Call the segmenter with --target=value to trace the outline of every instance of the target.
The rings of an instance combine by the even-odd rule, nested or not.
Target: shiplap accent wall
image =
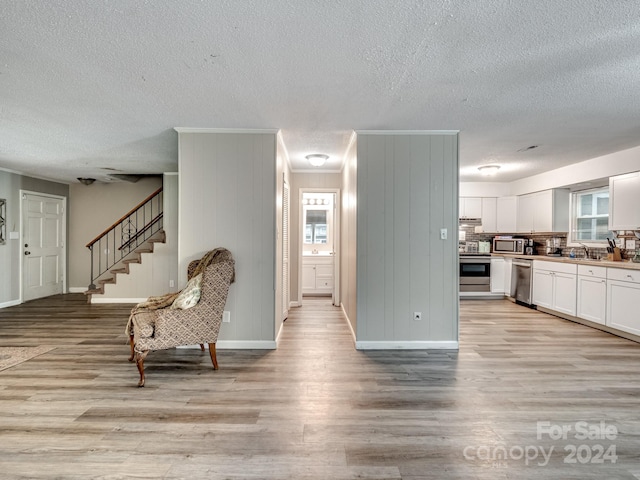
[[[346,153],[344,167],[342,172],[341,225],[341,263],[340,268],[341,284],[341,305],[349,323],[353,335],[355,336],[357,321],[357,299],[356,292],[357,288],[356,279],[357,238],[356,234],[357,218],[357,160],[356,137],[354,133]]]
[[[276,131],[247,131],[195,130],[178,128],[179,136],[179,269],[182,286],[186,280],[186,269],[189,262],[215,247],[226,247],[233,253],[236,263],[236,282],[231,286],[225,310],[231,311],[231,322],[222,325],[218,344],[219,348],[275,348],[275,303],[276,195]]]
[[[458,348],[457,210],[458,188],[458,133],[358,132],[357,145],[357,348]],[[448,240],[440,240],[441,228],[447,228]],[[414,321],[413,312],[422,312],[422,320]]]

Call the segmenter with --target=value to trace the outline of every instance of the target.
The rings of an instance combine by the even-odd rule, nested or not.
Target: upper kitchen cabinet
[[[486,197],[482,199],[482,226],[484,232],[497,232],[497,198],[493,197]]]
[[[516,232],[517,202],[517,197],[513,196],[509,196],[507,197],[498,197],[496,203],[496,228],[495,232],[500,233],[512,233]]]
[[[610,177],[609,182],[609,230],[640,230],[640,210],[638,206],[640,203],[640,172]]]
[[[496,232],[496,197],[459,197],[459,218],[464,219],[466,218],[481,219],[484,232]]]
[[[459,218],[482,218],[482,198],[478,197],[459,197]]]
[[[520,196],[519,195],[517,203],[517,213],[516,232],[521,233],[550,232],[569,232],[569,205],[570,193],[568,189],[553,189]]]

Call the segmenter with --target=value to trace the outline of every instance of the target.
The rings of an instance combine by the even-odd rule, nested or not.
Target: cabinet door
[[[497,199],[495,198],[487,197],[482,199],[482,226],[484,232],[497,232]]]
[[[313,292],[316,288],[316,269],[315,265],[302,265],[302,289],[303,293],[308,292]]]
[[[577,305],[576,316],[587,320],[601,324],[605,324],[607,290],[605,278],[597,278],[590,276],[579,275],[578,277],[577,296]]]
[[[478,197],[462,197],[459,199],[460,209],[460,217],[467,218],[482,218],[482,198]]]
[[[517,197],[513,196],[508,197],[501,197],[496,200],[496,232],[501,233],[512,233],[516,232],[517,201]]]
[[[607,280],[607,311],[606,324],[610,326],[636,335],[640,335],[640,309],[636,308],[640,297],[640,284],[615,280]]]
[[[516,222],[517,232],[522,233],[531,233],[534,229],[533,221],[534,219],[534,213],[537,207],[535,204],[535,195],[531,194],[527,195],[518,196],[517,207],[517,215]]]
[[[553,197],[553,190],[546,190],[548,191],[539,192],[532,195],[531,205],[532,211],[532,231],[537,232],[553,232],[553,216],[554,212]]]
[[[533,280],[533,287],[532,300],[533,304],[550,309],[553,308],[553,277],[550,271],[536,270],[534,268],[532,282]]]
[[[576,275],[561,273],[557,272],[553,272],[553,281],[554,285],[553,300],[553,310],[573,316],[576,316],[576,296],[577,282]]]
[[[504,272],[505,266],[505,262],[504,258],[491,258],[490,275],[490,289],[491,293],[505,293],[505,282],[504,284],[505,276]]]
[[[506,295],[511,296],[511,290],[512,268],[512,258],[505,258],[504,271],[504,287]]]
[[[633,230],[640,229],[640,211],[637,206],[640,202],[640,171],[635,173],[611,177],[609,181],[609,230]]]

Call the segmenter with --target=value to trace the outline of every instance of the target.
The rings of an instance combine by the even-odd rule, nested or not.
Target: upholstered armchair
[[[215,348],[230,284],[234,281],[234,261],[230,253],[225,249],[218,249],[214,251],[223,254],[201,270],[200,298],[196,305],[186,309],[171,309],[170,304],[159,308],[144,308],[143,304],[138,305],[132,312],[127,329],[130,339],[131,352],[130,361],[135,360],[140,376],[138,386],[143,387],[145,382],[144,361],[150,351],[167,349],[185,345],[200,345],[203,352],[205,342],[209,347],[209,351],[214,370],[218,368]],[[200,260],[191,262],[188,268],[188,276],[190,280],[203,258]],[[172,301],[175,296],[152,297],[156,300],[166,298]]]

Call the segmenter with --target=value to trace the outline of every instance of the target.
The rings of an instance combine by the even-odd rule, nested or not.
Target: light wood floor
[[[640,479],[640,345],[620,338],[503,301],[462,301],[459,351],[356,351],[341,312],[322,299],[310,300],[290,314],[277,351],[218,350],[219,371],[213,372],[208,354],[195,349],[155,352],[147,358],[147,387],[136,389],[138,376],[134,364],[129,363],[124,327],[130,305],[86,305],[82,295],[63,295],[0,310],[0,346],[55,346],[53,350],[0,373],[0,478],[334,479]],[[576,440],[576,421],[591,427],[603,424],[618,431],[614,439]],[[566,439],[537,438],[537,422],[572,428]],[[592,463],[599,449],[616,448],[617,463]],[[564,464],[573,445],[586,463]],[[508,452],[505,460],[490,459],[502,446]],[[553,450],[546,466],[538,449]],[[534,447],[539,456],[529,461],[519,456],[525,450],[532,457]]]

